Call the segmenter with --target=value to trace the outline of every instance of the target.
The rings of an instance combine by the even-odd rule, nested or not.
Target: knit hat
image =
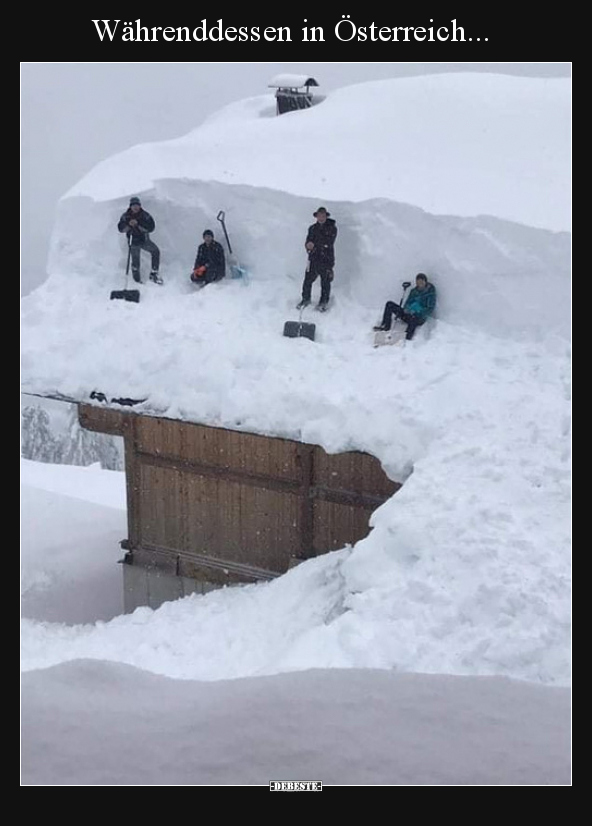
[[[203,233],[203,236],[204,238],[209,235],[210,236],[213,238],[214,237],[214,233],[210,229],[206,229]]]
[[[130,207],[134,205],[141,205],[141,202],[139,198],[135,196],[131,198],[129,203]]]

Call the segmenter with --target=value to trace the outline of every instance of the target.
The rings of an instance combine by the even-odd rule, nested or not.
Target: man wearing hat
[[[305,243],[309,258],[302,290],[302,300],[297,306],[298,310],[310,305],[312,285],[319,275],[321,279],[321,296],[317,309],[324,311],[328,308],[335,261],[334,244],[337,234],[337,229],[335,221],[325,207],[320,207],[313,214],[317,222],[309,227]]]
[[[141,283],[140,268],[140,253],[142,249],[151,254],[151,265],[150,280],[160,285],[164,282],[159,276],[160,251],[156,244],[150,240],[149,234],[155,230],[155,222],[151,215],[142,208],[139,197],[131,197],[129,207],[119,220],[118,227],[119,232],[126,233],[130,247],[132,274],[135,281]]]
[[[221,244],[214,240],[214,235],[211,229],[206,229],[203,233],[203,243],[198,248],[193,271],[191,275],[191,280],[195,283],[202,286],[212,282],[221,280],[225,275],[225,255],[224,250]]]

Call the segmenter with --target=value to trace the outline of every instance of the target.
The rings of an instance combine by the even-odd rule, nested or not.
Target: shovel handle
[[[217,219],[222,225],[222,226],[228,247],[229,253],[232,254],[232,250],[228,234],[225,225],[225,212],[221,210],[217,215]]]
[[[126,268],[126,280],[129,273],[130,262],[131,256],[131,234],[128,239],[128,252]],[[126,288],[127,286],[127,279],[126,281]]]
[[[405,295],[407,290],[411,285],[411,283],[409,282],[404,282],[402,283],[403,291],[402,296],[400,301],[400,305],[402,308],[405,299]]]

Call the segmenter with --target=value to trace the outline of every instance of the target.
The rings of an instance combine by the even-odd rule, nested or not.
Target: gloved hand
[[[193,270],[191,276],[191,280],[196,281],[200,280],[206,273],[207,267],[202,265]]]

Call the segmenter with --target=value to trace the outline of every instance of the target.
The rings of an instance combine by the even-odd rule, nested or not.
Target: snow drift
[[[244,623],[279,627],[291,621],[279,595],[311,592],[323,608],[301,620],[281,661],[263,644],[255,666],[230,656],[215,678],[327,665],[376,667],[462,674],[500,674],[553,683],[569,681],[570,403],[569,296],[569,82],[463,74],[378,82],[340,90],[313,108],[275,118],[272,95],[230,106],[181,140],[135,147],[98,165],[61,200],[46,283],[23,301],[23,384],[35,393],[61,392],[87,402],[91,390],[148,400],[143,412],[316,442],[329,451],[360,449],[375,454],[403,489],[372,515],[373,532],[354,548],[310,562],[276,582],[165,607],[182,618],[212,616],[211,638],[226,634],[230,652],[237,630],[208,609],[220,599],[226,611],[239,604]],[[333,309],[318,322],[317,342],[282,338],[283,321],[295,317],[305,263],[304,240],[314,209],[323,203],[339,225]],[[165,286],[144,285],[140,305],[108,301],[110,290],[122,286],[126,249],[115,225],[131,194],[139,196],[158,224],[152,239],[161,247]],[[437,320],[402,351],[373,349],[370,331],[387,299],[399,300],[401,281],[425,271],[438,290]],[[229,279],[195,294],[188,277],[203,229],[216,227],[215,215],[223,207],[235,250],[253,274],[248,288]],[[207,645],[183,649],[188,675],[207,675]],[[144,618],[118,619],[118,637]],[[164,615],[160,610],[146,619],[152,635]],[[75,656],[90,656],[79,639]],[[120,659],[115,643],[108,658]]]

